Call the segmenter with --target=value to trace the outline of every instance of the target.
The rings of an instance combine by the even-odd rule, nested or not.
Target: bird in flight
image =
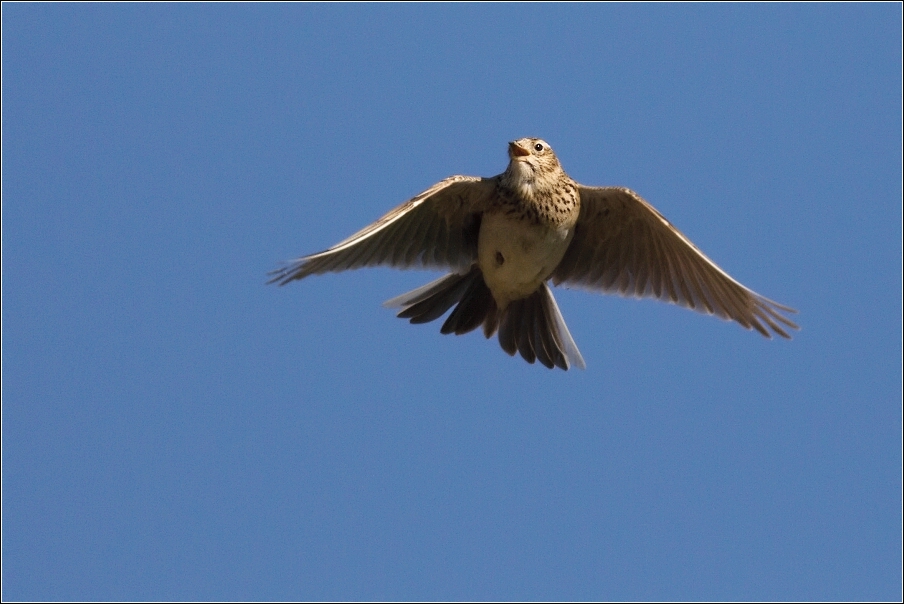
[[[440,329],[443,334],[464,334],[482,326],[486,338],[498,332],[499,345],[512,357],[517,351],[529,364],[537,361],[550,368],[586,367],[584,361],[566,325],[548,282],[633,297],[652,297],[736,322],[771,339],[771,332],[789,339],[788,328],[799,329],[786,315],[797,311],[753,292],[729,276],[637,193],[624,187],[585,187],[566,175],[551,147],[539,138],[523,138],[508,144],[509,164],[504,173],[488,178],[458,175],[447,178],[389,212],[380,219],[325,251],[302,257],[271,273],[270,283],[285,284],[311,275],[375,266],[449,269],[450,274],[384,303],[401,310],[397,315],[418,324],[433,321],[455,307]]]

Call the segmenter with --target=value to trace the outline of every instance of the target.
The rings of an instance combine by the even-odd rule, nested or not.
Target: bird
[[[313,275],[376,266],[449,270],[447,275],[383,303],[387,307],[400,309],[398,316],[416,324],[434,321],[455,306],[441,327],[441,333],[461,335],[481,327],[487,339],[498,333],[499,346],[512,357],[517,351],[529,364],[538,361],[549,369],[587,366],[558,308],[549,283],[638,298],[650,297],[732,321],[771,339],[773,333],[790,340],[789,330],[800,328],[787,316],[798,311],[755,293],[728,275],[640,195],[625,187],[598,187],[581,185],[566,174],[549,143],[539,138],[522,138],[508,143],[509,164],[504,172],[492,177],[454,175],[437,183],[331,248],[292,261],[269,273],[271,282],[281,285]]]

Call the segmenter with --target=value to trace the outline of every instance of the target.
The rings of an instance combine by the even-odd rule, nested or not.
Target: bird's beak
[[[515,142],[509,142],[509,154],[511,159],[514,159],[518,157],[522,157],[530,155],[530,151],[521,147]]]

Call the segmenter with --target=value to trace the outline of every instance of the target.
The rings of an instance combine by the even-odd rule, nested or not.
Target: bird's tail
[[[441,317],[452,305],[457,305],[441,327],[441,334],[464,334],[482,325],[484,334],[489,339],[498,329],[500,346],[510,355],[514,355],[516,351],[531,364],[538,360],[548,368],[557,367],[566,370],[573,365],[585,369],[585,363],[564,321],[549,287],[544,282],[538,290],[526,298],[512,302],[501,312],[478,267],[474,266],[468,273],[448,275],[386,302],[384,306],[402,309],[398,316],[416,324],[429,322]]]

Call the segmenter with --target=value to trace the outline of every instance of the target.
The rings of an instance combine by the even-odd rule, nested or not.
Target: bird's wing
[[[467,176],[452,176],[442,181],[397,207],[375,222],[327,250],[297,259],[271,273],[271,282],[277,282],[281,285],[309,275],[383,265],[399,268],[411,267],[465,269],[476,260],[480,215],[492,197],[496,186],[496,178],[483,178]]]
[[[789,338],[786,328],[799,328],[782,313],[797,313],[793,309],[763,297],[737,282],[698,249],[689,239],[673,226],[653,207],[633,191],[625,188],[579,186],[581,208],[573,239],[563,259],[552,276],[554,284],[564,283],[621,295],[640,297],[653,297],[736,322],[749,329],[753,328],[771,339],[769,328],[782,337]]]

